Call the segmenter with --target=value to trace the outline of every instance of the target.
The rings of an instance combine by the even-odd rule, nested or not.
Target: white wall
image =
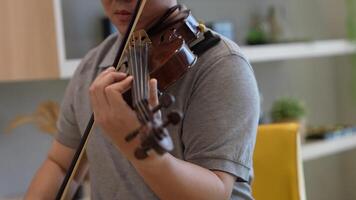
[[[316,125],[333,124],[340,121],[337,117],[338,110],[336,101],[337,97],[336,84],[335,86],[336,78],[336,70],[335,66],[328,64],[334,59],[330,58],[328,59],[317,59],[301,60],[274,62],[254,65],[255,74],[259,84],[259,87],[263,95],[263,103],[265,114],[268,115],[272,104],[275,100],[283,96],[292,96],[298,98],[304,102],[307,107],[308,113],[308,123]]]
[[[356,161],[355,156],[356,150],[346,152],[312,161],[309,161],[304,164],[304,169],[306,186],[307,198],[309,200],[352,200],[356,199],[355,187],[356,173],[355,175]]]
[[[339,116],[340,120],[346,123],[356,123],[356,87],[352,89],[352,85],[355,84],[356,74],[356,58],[354,66],[352,63],[352,56],[344,58],[339,58],[335,64],[337,64],[337,83],[338,103],[338,108],[340,108]]]

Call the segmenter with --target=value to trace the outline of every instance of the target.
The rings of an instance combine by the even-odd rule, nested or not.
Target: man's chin
[[[127,22],[124,23],[116,22],[114,24],[120,34],[123,35],[126,33],[129,25],[129,22],[125,23]],[[139,30],[143,29],[143,27],[141,23],[138,23],[136,26],[135,30]]]
[[[119,33],[122,35],[123,33],[124,35],[126,31],[128,26],[127,24],[122,24],[114,23],[114,25]]]

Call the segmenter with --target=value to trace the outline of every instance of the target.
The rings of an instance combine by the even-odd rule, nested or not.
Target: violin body
[[[194,54],[189,46],[194,40],[198,39],[202,31],[199,28],[199,23],[192,15],[190,10],[185,10],[180,12],[173,18],[164,22],[153,30],[149,30],[147,34],[145,31],[144,41],[148,37],[151,42],[149,50],[148,66],[150,78],[156,78],[158,83],[158,90],[163,91],[183,77],[186,72],[196,63],[198,56]],[[132,93],[130,89],[124,94],[124,98],[128,104],[132,107]],[[133,36],[134,40],[138,40],[139,36]],[[144,30],[136,31],[137,32],[141,32]],[[175,7],[179,9],[179,6]]]
[[[178,35],[175,29],[172,30],[170,29],[160,37],[161,39],[157,46],[153,46],[150,55],[149,69],[150,71],[150,77],[158,80],[158,87],[160,90],[164,90],[172,84],[178,80],[195,64],[197,60],[197,56],[191,51],[182,37]]]
[[[150,40],[150,45],[149,49],[148,62],[149,74],[150,78],[155,78],[158,82],[158,87],[160,91],[163,91],[183,76],[196,62],[198,58],[191,50],[189,45],[195,40],[198,39],[202,31],[199,28],[199,24],[195,18],[191,14],[189,10],[179,11],[177,15],[169,20],[164,20],[160,26],[156,26],[154,30],[150,30],[146,33],[143,29],[135,32],[132,41],[139,40],[141,34],[143,40]],[[131,104],[129,101],[127,103]]]

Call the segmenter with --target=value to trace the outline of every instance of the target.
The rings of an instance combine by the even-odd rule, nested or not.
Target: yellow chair
[[[263,125],[259,126],[258,131],[256,145],[254,155],[254,165],[255,175],[252,187],[254,196],[256,200],[306,200],[305,192],[304,177],[300,149],[300,141],[298,131],[299,127],[298,124],[288,123],[279,124]]]

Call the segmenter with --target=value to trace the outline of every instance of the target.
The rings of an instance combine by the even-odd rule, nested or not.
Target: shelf
[[[302,155],[303,161],[307,161],[316,159],[324,157],[329,155],[333,155],[345,151],[356,149],[356,136],[355,134],[350,136],[345,136],[335,139],[326,140],[322,141],[308,143],[302,145]]]
[[[346,55],[356,53],[356,44],[349,41],[342,39],[337,40],[315,41],[312,42],[300,43],[277,44],[271,45],[247,46],[242,46],[241,48],[245,56],[249,59],[251,63],[258,63],[272,61],[288,60],[292,59],[305,58],[311,58],[333,56],[342,55]],[[61,78],[70,78],[76,68],[80,62],[80,59],[64,60],[64,47],[59,44],[61,52]]]
[[[338,39],[336,40],[324,40],[299,43],[274,44],[270,45],[244,46],[241,47],[244,54],[249,59],[251,63],[256,63],[272,61],[277,61],[294,59],[307,58],[312,58],[332,56],[352,54],[352,53],[356,53],[356,43],[351,42],[345,39]]]

